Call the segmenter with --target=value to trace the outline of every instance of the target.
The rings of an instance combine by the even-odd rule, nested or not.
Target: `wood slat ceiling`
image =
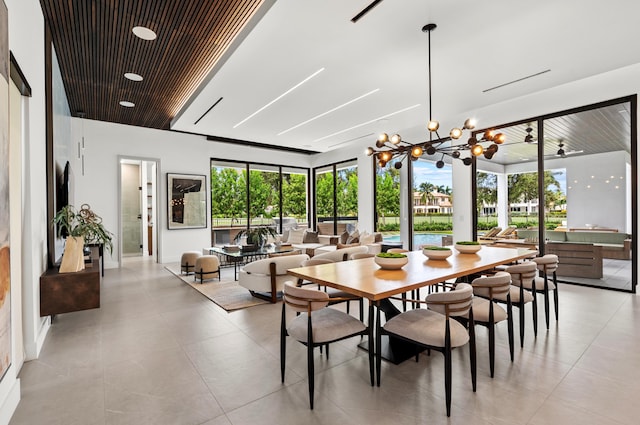
[[[50,28],[71,112],[75,117],[83,113],[85,118],[167,130],[172,119],[195,91],[261,5],[264,0],[67,0],[40,0],[44,16]],[[158,34],[157,40],[149,41],[138,38],[131,32],[134,26],[146,26]],[[122,76],[129,71],[144,76],[141,82],[130,81]],[[134,102],[136,107],[128,108],[118,105],[123,100]]]
[[[585,111],[561,116],[544,120],[544,130],[545,134],[544,153],[547,158],[555,157],[561,142],[565,152],[569,152],[569,156],[588,155],[616,151],[631,152],[631,133],[630,104],[627,102]],[[528,161],[537,161],[537,144],[524,143],[524,139],[527,134],[526,129],[529,125],[525,123],[499,129],[507,136],[507,142],[499,148],[499,152],[491,161],[505,165]],[[533,121],[530,125],[532,129],[533,140],[538,141],[537,128],[537,123]]]

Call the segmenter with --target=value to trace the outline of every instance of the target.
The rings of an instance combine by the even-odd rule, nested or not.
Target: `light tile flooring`
[[[569,285],[560,286],[560,324],[553,322],[548,332],[543,325],[534,340],[528,306],[524,349],[516,348],[515,363],[509,363],[505,324],[498,326],[496,376],[489,378],[486,329],[478,327],[478,392],[472,393],[466,348],[454,352],[453,408],[450,420],[445,414],[442,356],[437,353],[397,365],[383,363],[382,385],[378,388],[369,385],[366,353],[356,348],[359,339],[350,339],[333,345],[328,360],[317,351],[315,411],[308,408],[305,347],[289,340],[285,385],[281,384],[279,368],[279,325],[281,305],[262,305],[228,314],[158,265],[130,259],[122,269],[107,270],[102,285],[102,308],[56,316],[39,360],[27,362],[21,371],[22,399],[10,424],[155,424],[279,424],[401,424],[575,424],[588,425],[637,424],[640,412],[637,395],[640,391],[640,301],[636,295]]]

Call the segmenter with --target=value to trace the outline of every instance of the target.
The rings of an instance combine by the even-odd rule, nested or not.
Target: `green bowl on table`
[[[425,246],[422,250],[423,254],[430,260],[444,260],[453,254],[452,253],[451,249],[447,247],[431,246]]]
[[[406,254],[400,253],[385,253],[387,252],[378,254],[374,258],[374,262],[379,265],[382,269],[389,270],[396,270],[401,268],[408,263],[408,258]]]
[[[475,241],[459,241],[455,243],[455,248],[459,253],[464,254],[470,254],[477,253],[482,247],[479,242]]]

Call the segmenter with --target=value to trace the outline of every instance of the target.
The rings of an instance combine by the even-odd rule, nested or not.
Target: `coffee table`
[[[245,251],[241,250],[235,251],[230,251],[226,250],[222,247],[212,247],[208,248],[209,254],[222,255],[226,257],[226,261],[234,264],[234,280],[238,280],[237,278],[238,264],[242,264],[259,259],[268,257],[269,254],[290,252],[294,250],[291,246],[281,247],[268,246],[251,251]]]

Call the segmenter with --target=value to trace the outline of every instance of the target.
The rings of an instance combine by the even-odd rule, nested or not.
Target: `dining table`
[[[416,355],[415,345],[391,338],[383,345],[380,333],[380,313],[374,326],[374,306],[378,308],[378,313],[383,312],[387,321],[401,312],[388,298],[425,287],[480,274],[497,266],[511,263],[535,256],[537,251],[525,248],[482,246],[477,253],[469,254],[459,253],[454,247],[450,247],[452,255],[442,260],[429,259],[420,251],[407,252],[408,263],[401,268],[394,270],[382,269],[375,261],[374,257],[361,259],[289,269],[287,273],[298,278],[299,283],[306,281],[328,286],[369,300],[368,326],[375,327],[376,340],[375,349],[381,351],[382,357],[396,364]]]

